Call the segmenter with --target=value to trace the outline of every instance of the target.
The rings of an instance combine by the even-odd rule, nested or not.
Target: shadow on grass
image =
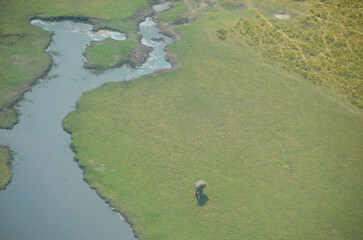
[[[198,200],[197,205],[200,207],[204,206],[209,199],[207,195],[203,194],[202,194]]]

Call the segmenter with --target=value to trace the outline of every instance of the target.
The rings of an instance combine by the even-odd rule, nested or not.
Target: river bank
[[[8,184],[10,184],[12,176],[12,165],[13,157],[9,147],[4,146],[0,146],[0,191],[5,189],[6,188]]]
[[[11,130],[0,130],[0,142],[9,146],[16,151],[13,180],[6,190],[0,193],[0,237],[6,239],[20,239],[32,237],[37,240],[49,235],[61,239],[75,238],[94,239],[116,239],[135,239],[129,225],[121,221],[118,214],[113,211],[89,186],[83,179],[82,171],[72,159],[74,155],[67,147],[71,142],[70,136],[62,129],[62,120],[75,106],[77,100],[83,92],[99,86],[108,81],[128,81],[136,77],[151,73],[161,68],[171,68],[170,64],[165,61],[165,53],[164,48],[173,40],[160,34],[151,18],[147,18],[140,25],[139,31],[143,36],[142,43],[153,48],[149,58],[140,68],[133,69],[125,66],[117,69],[113,69],[96,76],[82,67],[86,59],[82,55],[88,43],[96,39],[101,40],[89,24],[65,21],[61,22],[47,22],[40,20],[33,20],[32,24],[37,25],[47,31],[54,31],[53,42],[46,51],[52,52],[54,64],[46,79],[41,80],[25,96],[26,101],[22,101],[19,107],[22,114],[19,123]],[[164,37],[165,42],[154,42],[150,39]],[[28,218],[23,218],[24,214],[28,216],[34,216],[30,222]],[[22,231],[17,231],[13,226],[21,227]]]
[[[134,42],[134,49],[126,56],[131,59],[127,61],[128,65],[135,68],[140,66],[145,62],[150,50],[150,49],[141,44],[136,27],[139,23],[153,12],[151,8],[153,4],[149,3],[147,4],[142,1],[136,1],[130,2],[120,1],[118,7],[114,4],[110,4],[106,1],[103,2],[105,13],[99,11],[94,6],[98,1],[88,1],[86,6],[68,6],[59,1],[55,4],[51,1],[45,2],[41,4],[35,1],[29,1],[20,4],[16,1],[0,3],[4,13],[0,17],[0,22],[3,26],[0,30],[0,44],[2,47],[0,51],[2,58],[0,61],[0,69],[2,73],[0,77],[0,128],[5,129],[11,129],[18,123],[20,115],[16,107],[24,98],[24,94],[37,84],[39,79],[43,79],[49,72],[53,65],[51,55],[45,51],[51,43],[52,34],[33,27],[30,22],[35,19],[40,19],[52,21],[59,21],[70,20],[77,22],[89,23],[94,25],[93,31],[98,31],[102,29],[107,30],[124,32]],[[123,61],[102,70],[119,67],[126,62]],[[15,19],[15,25],[8,24],[10,19]],[[111,8],[119,8],[119,11],[107,11]],[[99,69],[97,62],[94,69]],[[22,36],[14,39],[13,36]]]
[[[0,22],[2,26],[0,30],[0,43],[2,47],[0,51],[2,58],[0,61],[0,69],[3,74],[0,78],[0,128],[10,129],[17,123],[18,114],[14,107],[35,82],[37,78],[41,78],[49,68],[51,57],[43,51],[49,42],[51,34],[35,28],[29,25],[29,21],[35,17],[46,19],[62,20],[74,18],[77,21],[89,22],[93,24],[96,31],[100,29],[111,29],[123,32],[132,37],[137,31],[137,24],[148,15],[152,12],[151,4],[144,0],[128,1],[123,0],[116,3],[112,1],[104,1],[100,4],[99,1],[79,1],[75,6],[70,6],[61,1],[48,1],[40,3],[37,1],[29,1],[22,3],[21,1],[1,2],[0,5],[4,13],[0,17]],[[136,38],[130,38],[135,40],[135,47],[140,45]]]
[[[127,83],[109,83],[84,94],[78,102],[77,109],[64,120],[65,127],[71,130],[78,161],[85,169],[84,176],[90,184],[118,210],[127,215],[139,237],[145,239],[258,239],[274,238],[279,239],[331,239],[335,238],[358,239],[362,234],[357,227],[359,223],[361,180],[362,182],[359,140],[362,136],[361,113],[345,107],[351,103],[335,97],[333,92],[325,91],[309,82],[301,76],[287,71],[264,60],[254,49],[232,39],[220,40],[218,30],[233,28],[241,17],[250,21],[258,21],[258,13],[253,9],[246,7],[235,8],[232,1],[222,1],[214,7],[194,8],[193,22],[176,26],[175,31],[181,38],[167,49],[180,60],[180,69],[142,77]],[[209,200],[200,204],[194,197],[193,183],[201,179],[209,182],[204,192]],[[260,1],[258,7],[264,13],[272,12],[276,6],[288,5],[299,10],[299,3],[284,1],[278,3],[270,1]],[[192,7],[194,1],[182,1]]]

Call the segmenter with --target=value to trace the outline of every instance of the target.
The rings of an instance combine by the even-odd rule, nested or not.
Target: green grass
[[[86,68],[101,70],[105,70],[114,67],[119,66],[127,62],[130,53],[134,50],[136,43],[134,40],[126,39],[127,40],[118,41],[111,39],[107,39],[100,42],[92,42],[91,46],[86,50],[86,56],[88,60],[85,65]]]
[[[182,2],[177,2],[175,3],[174,3],[171,9],[167,11],[162,12],[157,16],[157,20],[174,23],[178,23],[179,21],[183,21],[183,20],[186,16],[187,10],[188,12],[188,7]]]
[[[12,108],[11,108],[3,111],[0,115],[0,126],[3,128],[8,128],[13,125],[13,124],[17,122],[17,114],[18,114],[16,110]]]
[[[4,146],[0,146],[0,190],[4,189],[9,182],[10,182],[12,175],[12,155],[9,147]]]
[[[287,71],[266,61],[250,47],[239,44],[233,39],[219,40],[216,32],[223,28],[231,29],[240,18],[253,19],[256,11],[248,9],[230,11],[223,9],[200,10],[197,22],[175,28],[182,39],[171,47],[171,51],[178,56],[182,67],[176,71],[164,72],[153,76],[136,79],[129,83],[110,83],[84,94],[77,104],[77,110],[70,113],[64,121],[64,127],[72,131],[73,144],[77,151],[76,157],[84,168],[87,181],[118,210],[124,212],[133,224],[142,239],[361,239],[363,235],[362,226],[362,180],[362,112],[332,92],[312,84],[299,75]],[[199,207],[194,196],[193,183],[202,179],[208,182],[205,193],[209,200]]]
[[[0,1],[0,42],[0,128],[9,128],[17,122],[16,112],[12,107],[25,91],[27,91],[36,78],[41,76],[47,68],[50,63],[50,56],[43,51],[50,40],[50,33],[30,24],[29,21],[32,17],[77,16],[85,16],[91,18],[91,22],[95,24],[95,29],[100,29],[105,27],[114,28],[126,33],[131,34],[138,30],[133,16],[148,7],[148,0],[136,0],[132,1],[124,0],[115,1],[81,0],[76,2],[68,0],[56,1],[58,0],[45,0],[37,1],[33,0],[25,1],[16,0],[8,1]]]
[[[362,109],[363,105],[363,74],[362,67],[363,50],[362,46],[363,42],[362,23],[363,6],[361,2],[343,0],[325,1],[308,0],[299,2],[296,8],[275,8],[275,10],[287,10],[293,18],[289,20],[278,20],[273,18],[271,12],[255,8],[255,19],[249,20],[241,18],[234,27],[228,30],[224,29],[218,32],[223,40],[228,35],[238,41],[255,47],[257,51],[272,62],[281,64],[284,68],[298,72],[314,83],[332,88],[343,94]]]

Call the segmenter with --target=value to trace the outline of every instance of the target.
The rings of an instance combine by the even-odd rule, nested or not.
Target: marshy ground
[[[169,15],[165,12],[159,18],[172,24],[178,40],[169,50],[179,61],[178,70],[140,78],[128,83],[111,83],[85,94],[78,103],[78,110],[71,113],[64,123],[73,133],[74,145],[78,152],[77,157],[85,168],[85,178],[117,208],[125,212],[142,238],[149,239],[312,239],[356,239],[362,236],[359,212],[363,210],[360,201],[362,174],[361,147],[362,131],[360,110],[333,90],[319,87],[300,74],[290,71],[290,61],[285,66],[283,60],[273,62],[253,44],[247,41],[257,34],[269,34],[268,30],[234,35],[236,24],[248,20],[251,26],[268,22],[284,26],[287,30],[295,24],[295,20],[274,20],[273,11],[285,8],[294,15],[294,10],[303,11],[305,3],[290,1],[248,1],[248,5],[235,1],[218,1],[215,5],[202,1],[184,1],[175,4],[177,15]],[[194,198],[193,183],[199,179],[209,182],[204,194],[209,198],[201,204]],[[174,19],[191,19],[188,24],[180,23]],[[288,41],[279,41],[278,48],[292,43]],[[221,37],[221,29],[226,29],[226,38]],[[263,35],[257,43],[265,46]],[[322,77],[324,72],[311,71]],[[356,85],[354,78],[349,79]]]
[[[10,181],[12,176],[12,154],[9,147],[4,146],[0,146],[0,190],[3,190],[7,185]]]
[[[86,180],[118,210],[125,213],[142,239],[357,239],[363,238],[361,218],[362,169],[362,113],[360,109],[362,96],[361,41],[361,23],[362,5],[356,1],[279,1],[267,0],[230,1],[187,0],[175,2],[173,8],[155,17],[174,32],[176,41],[168,51],[178,59],[177,71],[162,72],[125,83],[110,83],[84,94],[78,103],[77,109],[64,120],[64,126],[73,132],[73,142],[80,164],[84,167]],[[195,201],[193,183],[200,178],[208,181],[203,202]],[[274,11],[287,11],[292,18],[283,20],[274,18]],[[99,14],[92,8],[81,4],[85,14]],[[116,26],[117,21],[110,17],[107,24]],[[134,9],[130,1],[124,1],[130,9]],[[44,15],[56,15],[56,11]],[[38,50],[44,47],[45,41]]]

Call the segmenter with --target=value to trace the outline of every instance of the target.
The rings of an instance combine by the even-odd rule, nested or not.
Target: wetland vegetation
[[[121,41],[117,41],[112,39],[108,39],[101,42],[93,42],[89,48],[88,47],[85,54],[88,60],[84,66],[86,68],[100,70],[106,70],[113,67],[120,66],[126,63],[130,57],[130,53],[134,50],[136,43],[129,39]]]
[[[141,239],[360,239],[363,233],[360,227],[362,167],[361,141],[363,132],[361,111],[334,91],[314,85],[302,75],[289,71],[289,65],[273,64],[258,51],[229,32],[243,19],[253,24],[259,24],[263,14],[267,20],[274,23],[272,11],[288,8],[288,12],[303,11],[304,5],[295,1],[266,1],[259,1],[202,1],[182,1],[188,7],[187,18],[195,21],[187,25],[173,26],[179,40],[168,50],[179,59],[179,67],[177,71],[164,72],[134,80],[129,83],[110,83],[84,94],[77,104],[77,109],[64,120],[64,126],[72,132],[73,145],[77,152],[76,157],[84,168],[86,180],[118,210],[127,215]],[[204,192],[209,200],[200,205],[196,201],[192,187],[194,182],[200,179],[207,181],[208,185]],[[220,29],[227,29],[228,37],[221,40]],[[295,25],[295,19],[280,25]],[[175,23],[175,19],[170,16],[169,23]]]
[[[109,83],[97,89],[84,93],[73,112],[63,122],[65,128],[71,132],[77,160],[84,170],[84,176],[88,183],[117,210],[125,214],[141,239],[362,239],[361,219],[362,170],[362,107],[361,30],[362,6],[357,1],[229,0],[184,0],[175,2],[172,8],[155,16],[178,41],[170,47],[169,53],[178,58],[177,70],[145,76],[126,83]],[[131,39],[137,39],[135,32],[137,15],[148,6],[147,1],[125,1],[114,2],[80,1],[75,9],[70,1],[27,1],[19,13],[20,1],[15,4],[1,3],[2,12],[17,13],[14,22],[1,15],[1,55],[5,56],[0,62],[1,69],[0,89],[3,126],[11,126],[15,121],[16,111],[9,107],[47,67],[50,57],[42,52],[49,41],[49,34],[24,24],[36,14],[41,17],[62,16],[86,16],[98,28],[109,27],[129,34]],[[87,50],[90,61],[105,68],[122,63],[136,42],[123,43],[119,46],[108,40]],[[204,193],[209,199],[202,204],[196,202],[192,184],[202,178],[209,184]],[[274,11],[288,12],[291,18],[284,20],[274,18]],[[122,50],[116,58],[115,49]]]
[[[12,153],[10,152],[10,148],[5,146],[0,146],[0,190],[2,190],[8,185],[11,180],[12,174]]]
[[[0,1],[0,10],[3,14],[0,15],[0,62],[0,128],[11,128],[17,121],[17,112],[13,107],[34,82],[36,78],[43,76],[46,70],[50,68],[51,60],[50,56],[44,50],[50,42],[51,33],[45,31],[29,24],[30,20],[35,17],[43,18],[64,19],[66,18],[81,21],[86,21],[94,24],[95,29],[113,29],[127,34],[133,41],[133,45],[140,44],[135,36],[137,29],[137,22],[143,19],[143,15],[150,13],[151,9],[147,0],[141,0],[127,1],[128,0],[112,1],[82,0],[75,2],[67,0],[59,1],[54,0],[40,1],[28,1],[13,0],[9,1]],[[111,60],[119,63],[121,57]],[[109,65],[102,62],[98,65],[105,66]],[[91,59],[95,61],[99,58],[95,57]],[[111,61],[107,59],[101,59],[101,61]]]
[[[49,19],[72,19],[78,21],[85,21],[94,24],[95,30],[102,29],[113,29],[127,34],[130,40],[117,47],[111,47],[123,50],[117,57],[109,55],[103,58],[97,55],[98,49],[93,50],[92,45],[88,51],[97,53],[91,56],[91,64],[101,66],[113,67],[112,63],[121,64],[131,47],[144,49],[139,42],[139,35],[136,34],[138,21],[151,11],[148,1],[144,0],[127,1],[123,0],[119,1],[78,1],[75,3],[71,1],[57,1],[53,0],[47,1],[25,1],[13,0],[11,1],[0,1],[0,11],[4,14],[0,14],[0,128],[11,128],[17,123],[19,114],[15,108],[16,104],[22,97],[25,92],[29,90],[32,84],[36,83],[36,79],[40,78],[46,75],[52,65],[50,54],[45,53],[44,51],[50,43],[51,38],[51,33],[45,31],[29,23],[31,19],[35,17]],[[1,185],[4,186],[9,180],[11,168],[7,167],[11,154],[10,150],[6,147],[1,146],[1,162],[0,177]],[[105,46],[109,46],[109,40],[105,40]],[[140,61],[133,61],[133,63],[140,64]],[[106,63],[99,61],[109,61]]]
[[[301,9],[292,8],[288,9],[294,18],[288,21],[270,18],[269,20],[266,16],[271,16],[271,13],[257,7],[252,7],[256,12],[256,19],[239,19],[232,29],[218,31],[220,38],[224,39],[228,36],[238,41],[255,47],[258,52],[275,64],[279,64],[286,69],[295,71],[316,84],[332,88],[343,94],[359,107],[363,108],[363,81],[362,77],[363,39],[362,25],[363,21],[363,3],[358,1],[341,0],[327,1],[306,0],[299,3]]]

